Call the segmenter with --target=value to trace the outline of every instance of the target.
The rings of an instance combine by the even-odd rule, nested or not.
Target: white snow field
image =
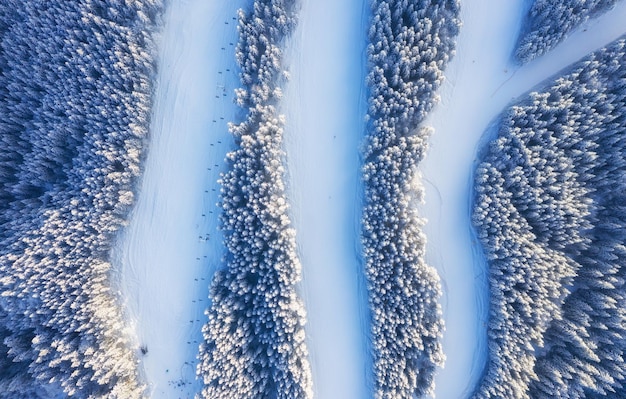
[[[489,136],[483,134],[510,102],[590,52],[606,45],[626,32],[626,2],[622,2],[606,14],[581,26],[565,42],[544,56],[524,66],[516,65],[511,58],[522,22],[530,3],[525,0],[493,1],[466,0],[462,2],[461,18],[463,23],[458,40],[456,56],[446,70],[447,80],[440,91],[441,101],[424,124],[435,127],[428,154],[420,166],[426,192],[421,214],[429,220],[425,230],[428,239],[427,261],[438,269],[442,279],[444,292],[443,307],[446,329],[443,341],[443,348],[447,358],[444,368],[436,376],[436,398],[453,399],[468,397],[481,377],[487,355],[486,336],[488,309],[488,293],[482,249],[473,235],[470,220],[471,211],[472,177],[478,150],[486,143]]]
[[[164,16],[164,26],[159,45],[159,68],[145,171],[139,186],[138,197],[128,226],[121,236],[114,254],[119,271],[120,291],[137,337],[138,352],[151,397],[164,399],[191,398],[200,391],[201,383],[195,379],[196,356],[201,338],[201,328],[207,319],[203,313],[208,304],[208,287],[212,274],[222,255],[222,238],[217,230],[218,179],[226,153],[233,144],[226,123],[235,119],[234,89],[238,84],[235,67],[234,46],[237,40],[236,17],[237,9],[243,6],[244,1],[171,0]],[[148,350],[145,356],[141,354],[140,346]]]
[[[359,258],[361,195],[359,145],[363,138],[366,101],[364,89],[366,40],[368,8],[366,0],[303,0],[301,7],[299,24],[288,44],[286,59],[291,79],[285,88],[282,112],[286,115],[285,148],[287,152],[288,190],[299,253],[303,269],[302,296],[307,309],[307,343],[311,359],[314,392],[317,399],[359,399],[371,397],[371,385],[368,381],[369,357],[367,353],[367,299]]]

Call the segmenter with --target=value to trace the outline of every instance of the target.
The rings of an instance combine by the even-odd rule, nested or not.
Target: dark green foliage
[[[154,64],[150,34],[160,9],[159,1],[87,0],[81,1],[5,0],[0,3],[0,162],[0,328],[3,340],[0,346],[0,385],[11,383],[10,389],[2,390],[0,397],[12,398],[63,395],[81,398],[101,397],[134,398],[142,396],[143,388],[138,380],[135,358],[110,281],[111,267],[108,261],[113,234],[122,224],[133,199],[132,186],[139,173],[139,163],[148,126]]]
[[[621,39],[575,64],[571,70],[544,89],[532,93],[508,110],[501,123],[498,138],[491,143],[476,172],[476,191],[474,221],[489,263],[489,281],[491,293],[489,336],[489,361],[484,377],[475,398],[594,398],[604,395],[615,397],[625,383],[626,369],[623,358],[626,347],[626,254],[625,250],[626,154],[626,41]]]
[[[385,1],[373,0],[368,52],[369,122],[363,154],[364,159],[363,174],[365,194],[362,222],[362,241],[371,316],[371,330],[376,398],[412,398],[432,391],[435,368],[444,362],[440,340],[443,328],[438,300],[441,294],[439,278],[435,270],[424,262],[425,239],[421,231],[422,222],[416,212],[416,205],[422,191],[416,181],[417,166],[426,150],[428,131],[418,127],[435,103],[435,93],[443,80],[443,70],[452,55],[459,26],[459,5],[457,1]]]
[[[247,119],[231,128],[238,146],[227,158],[229,169],[222,177],[221,199],[223,212],[221,218],[227,252],[225,258],[226,268],[217,272],[211,287],[211,305],[207,312],[209,320],[203,329],[205,342],[201,346],[198,374],[204,381],[203,398],[282,399],[312,398],[311,377],[304,337],[305,314],[303,305],[297,296],[295,286],[301,280],[300,264],[296,253],[295,232],[291,226],[285,194],[282,141],[283,123],[276,109],[282,65],[282,43],[295,26],[294,2],[285,0],[255,0],[250,16],[241,12],[239,24],[240,38],[236,54],[241,73],[243,88],[238,90],[238,102],[247,112]]]

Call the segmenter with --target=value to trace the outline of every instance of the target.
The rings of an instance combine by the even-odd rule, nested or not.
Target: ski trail
[[[361,193],[359,148],[364,132],[364,118],[366,107],[363,89],[365,78],[365,53],[367,24],[366,1],[303,0],[297,30],[288,44],[286,60],[292,80],[287,83],[282,104],[282,111],[286,116],[285,144],[289,177],[288,191],[303,271],[302,291],[307,311],[307,343],[311,358],[315,396],[319,399],[361,399],[369,396],[367,341],[368,333],[367,302],[359,255]]]
[[[549,53],[522,67],[514,64],[511,58],[523,18],[529,5],[525,0],[498,2],[485,2],[481,0],[467,0],[462,3],[461,16],[463,23],[457,43],[457,54],[446,70],[447,80],[440,92],[443,101],[433,111],[425,123],[435,128],[426,158],[419,166],[425,182],[425,203],[419,212],[430,221],[424,228],[428,238],[427,261],[438,269],[444,285],[443,305],[446,328],[443,340],[443,348],[447,358],[445,366],[436,376],[436,397],[444,399],[469,397],[482,374],[487,354],[488,288],[482,251],[471,226],[471,199],[477,150],[485,144],[494,130],[489,127],[510,102],[589,53],[609,43],[626,32],[626,3],[622,2],[607,14],[585,23],[560,45]]]
[[[234,46],[237,40],[236,11],[244,1],[218,2],[199,0],[175,0],[168,3],[159,44],[158,72],[147,155],[135,205],[128,225],[120,236],[113,254],[117,271],[119,287],[132,327],[136,334],[140,365],[148,384],[151,398],[192,398],[200,389],[201,383],[195,379],[196,356],[201,338],[201,328],[207,319],[203,313],[208,304],[208,287],[210,278],[222,255],[222,239],[217,229],[218,180],[225,156],[233,141],[225,124],[235,118],[234,91],[238,84],[235,67]],[[148,352],[141,355],[141,348]]]

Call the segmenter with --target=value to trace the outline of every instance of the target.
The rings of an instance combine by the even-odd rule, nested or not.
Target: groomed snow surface
[[[120,270],[120,287],[130,319],[137,336],[137,348],[151,397],[164,399],[191,398],[200,391],[200,382],[195,379],[196,357],[201,339],[201,327],[207,321],[203,313],[207,306],[210,279],[222,255],[222,239],[217,230],[218,177],[224,166],[225,154],[233,145],[226,123],[235,119],[236,106],[233,102],[233,90],[239,85],[234,65],[234,46],[237,40],[237,9],[245,4],[240,1],[171,0],[164,16],[164,26],[159,46],[159,69],[145,171],[139,187],[138,198],[128,226],[120,239],[114,255]],[[140,346],[148,350],[142,356]]]
[[[237,39],[235,14],[238,8],[249,6],[247,1],[172,0],[164,18],[157,90],[147,159],[135,209],[114,253],[119,271],[120,289],[137,336],[137,350],[148,349],[140,359],[152,398],[190,398],[201,389],[195,378],[196,355],[207,302],[209,280],[222,255],[221,237],[217,229],[218,179],[226,152],[233,144],[225,123],[237,120],[231,93],[238,84],[234,63],[234,45]],[[289,192],[303,270],[302,294],[308,311],[307,341],[311,357],[316,398],[368,398],[371,391],[367,337],[367,304],[359,257],[359,224],[361,201],[359,146],[363,136],[365,53],[368,9],[366,0],[302,0],[298,29],[288,44],[286,58],[292,79],[284,92],[283,111],[287,115],[286,138]],[[483,133],[510,101],[573,62],[625,33],[626,2],[602,17],[585,24],[557,49],[522,68],[512,64],[511,57],[528,0],[493,2],[465,0],[461,15],[463,22],[456,57],[449,66],[441,102],[426,123],[435,127],[428,156],[421,166],[427,197],[421,213],[427,218],[428,262],[438,268],[444,284],[444,313],[447,329],[443,341],[447,364],[436,376],[436,398],[466,398],[479,380],[486,358],[487,287],[481,250],[470,229],[471,176]]]
[[[287,153],[288,191],[303,272],[302,295],[307,311],[307,344],[310,353],[315,399],[362,399],[372,395],[365,377],[370,367],[366,344],[369,329],[366,291],[359,254],[361,203],[359,145],[363,138],[366,101],[363,86],[365,78],[365,55],[368,9],[364,0],[304,0],[301,4],[299,24],[290,42],[286,60],[291,79],[285,90],[282,111],[286,116],[285,145]]]
[[[463,23],[457,43],[457,54],[446,70],[447,80],[440,93],[442,100],[425,123],[435,128],[428,154],[420,167],[426,191],[425,200],[421,212],[429,221],[425,228],[428,241],[427,261],[438,269],[442,279],[444,292],[443,307],[446,327],[442,346],[447,358],[445,366],[436,376],[436,397],[444,399],[464,398],[469,396],[479,381],[486,361],[487,349],[486,335],[488,310],[488,290],[485,271],[486,266],[479,243],[473,236],[470,220],[471,210],[472,178],[478,152],[492,136],[482,134],[492,126],[490,133],[494,133],[496,119],[510,102],[587,54],[606,45],[626,32],[626,3],[622,2],[602,17],[585,23],[553,51],[524,66],[515,65],[512,58],[520,28],[530,3],[525,0],[490,2],[479,0],[462,1],[461,19]]]

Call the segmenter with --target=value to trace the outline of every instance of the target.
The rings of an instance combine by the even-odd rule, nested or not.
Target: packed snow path
[[[200,382],[195,380],[196,357],[201,339],[201,328],[207,319],[203,313],[207,306],[210,278],[223,253],[220,235],[217,231],[218,178],[223,166],[226,152],[233,146],[226,123],[235,119],[236,106],[233,102],[233,90],[239,85],[235,67],[234,49],[237,39],[237,9],[245,4],[240,1],[172,0],[164,16],[164,28],[160,39],[155,103],[153,111],[148,154],[136,204],[129,224],[120,239],[115,254],[120,272],[120,287],[137,339],[138,352],[152,398],[191,398],[200,391]],[[141,347],[148,351],[142,355]]]
[[[447,358],[445,366],[436,376],[436,399],[468,398],[482,374],[486,359],[486,337],[488,302],[488,289],[485,277],[485,264],[479,243],[474,238],[470,222],[471,208],[472,178],[477,152],[490,138],[482,135],[511,101],[592,51],[602,47],[626,32],[626,2],[622,2],[603,16],[585,23],[562,44],[544,56],[524,66],[515,65],[511,59],[522,22],[529,5],[525,0],[490,2],[479,0],[467,0],[462,3],[461,18],[463,22],[457,44],[457,54],[446,70],[447,81],[440,92],[442,100],[425,123],[435,128],[428,154],[420,167],[426,192],[421,214],[429,220],[425,228],[428,240],[427,261],[439,270],[444,287],[443,308],[446,327],[442,346]]]
[[[359,219],[361,203],[359,146],[364,134],[365,99],[363,89],[365,69],[367,2],[363,0],[303,0],[298,27],[288,45],[286,59],[292,80],[287,85],[283,101],[283,111],[287,119],[285,136],[289,177],[289,195],[303,271],[302,295],[307,309],[307,343],[311,358],[314,391],[316,399],[361,399],[371,396],[366,380],[369,358],[366,347],[366,339],[368,334],[366,293],[359,258]]]

